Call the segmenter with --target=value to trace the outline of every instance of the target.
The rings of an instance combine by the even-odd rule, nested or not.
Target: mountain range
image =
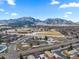
[[[22,17],[20,18],[14,19],[4,20],[0,20],[0,24],[7,24],[11,26],[24,26],[25,25],[30,26],[35,25],[39,23],[39,24],[43,23],[44,24],[74,24],[74,22],[63,19],[59,18],[49,18],[43,21],[39,20],[41,19],[36,19],[32,17]]]

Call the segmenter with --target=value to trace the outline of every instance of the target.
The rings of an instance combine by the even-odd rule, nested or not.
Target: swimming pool
[[[7,50],[7,46],[5,45],[0,45],[0,53],[5,52],[3,51]]]

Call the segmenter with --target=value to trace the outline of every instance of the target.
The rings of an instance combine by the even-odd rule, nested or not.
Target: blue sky
[[[73,20],[71,21],[77,22],[78,21],[79,23],[79,14],[78,16],[79,12],[79,0],[0,0],[0,20],[5,19],[19,18],[20,17],[29,16],[43,20],[47,19],[48,18],[63,18],[69,20]]]

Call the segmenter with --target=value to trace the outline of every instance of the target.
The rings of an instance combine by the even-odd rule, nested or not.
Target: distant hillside
[[[38,19],[36,19],[32,17],[23,17],[15,19],[4,20],[0,20],[0,24],[7,24],[11,26],[24,26],[25,25],[30,26],[38,24],[74,24],[72,21],[68,21],[64,19],[57,18],[53,19],[51,18],[47,19],[44,21],[42,21]]]
[[[14,26],[25,26],[23,25],[32,26],[34,24],[36,23],[34,22],[40,22],[40,20],[30,17],[21,17],[23,18],[13,19],[9,20],[8,24]]]
[[[68,21],[64,19],[56,18],[55,19],[49,18],[50,19],[46,19],[44,22],[48,24],[73,24],[73,22],[72,21]]]

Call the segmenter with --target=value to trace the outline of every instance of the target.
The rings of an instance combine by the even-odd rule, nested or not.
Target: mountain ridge
[[[0,20],[0,25],[2,23],[3,24],[7,24],[13,26],[24,26],[25,25],[30,26],[35,25],[39,23],[52,24],[74,24],[74,22],[63,19],[59,18],[49,18],[43,21],[39,20],[41,19],[36,19],[32,17],[21,17],[19,18],[6,20]]]

